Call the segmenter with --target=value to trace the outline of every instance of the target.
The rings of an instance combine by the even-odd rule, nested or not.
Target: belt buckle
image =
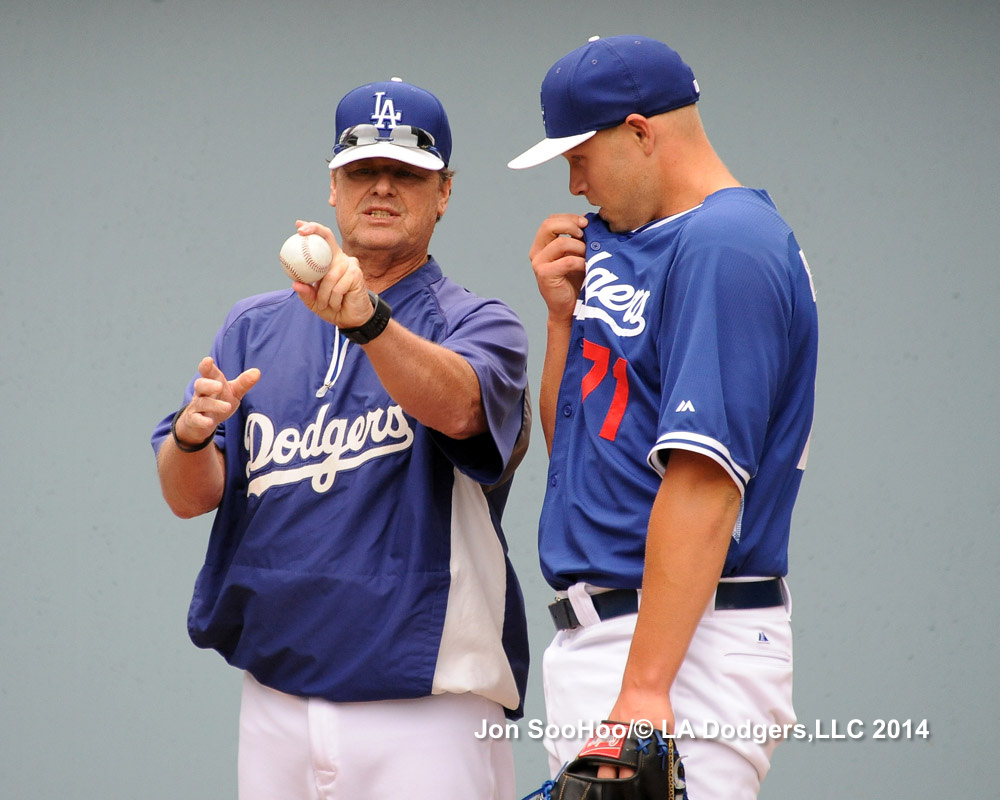
[[[579,627],[580,623],[568,598],[562,598],[555,601],[548,606],[549,611],[557,630],[567,630]]]

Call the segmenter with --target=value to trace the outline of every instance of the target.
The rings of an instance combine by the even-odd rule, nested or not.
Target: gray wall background
[[[0,796],[7,798],[234,798],[239,675],[214,654],[195,649],[186,639],[185,612],[211,519],[175,520],[160,498],[148,436],[155,421],[172,409],[230,304],[242,296],[286,285],[275,254],[297,217],[329,221],[326,165],[336,100],[361,82],[398,75],[440,94],[455,126],[456,191],[432,250],[452,276],[480,293],[503,297],[522,315],[532,340],[532,381],[537,388],[545,324],[526,254],[537,225],[547,213],[586,208],[567,193],[564,163],[512,174],[504,163],[541,136],[537,87],[550,63],[594,34],[641,32],[669,41],[692,65],[703,89],[701,110],[714,145],[743,183],[767,188],[797,232],[816,276],[822,335],[816,428],[791,546],[799,718],[809,726],[865,722],[864,739],[788,743],[779,748],[761,797],[982,797],[995,793],[996,617],[1000,549],[998,473],[997,263],[1000,8],[994,0],[682,2],[381,2],[137,0],[0,0],[0,258],[1,550],[0,561]],[[536,665],[550,632],[534,543],[546,457],[539,428],[511,499],[506,527],[528,599]],[[526,793],[545,777],[541,743],[525,738],[516,743],[519,786]],[[928,720],[930,739],[873,739],[877,719]],[[536,668],[527,704],[527,718],[544,717]]]

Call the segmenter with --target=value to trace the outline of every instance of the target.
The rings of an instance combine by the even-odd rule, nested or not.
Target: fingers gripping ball
[[[664,800],[682,800],[687,798],[683,766],[674,746],[674,740],[653,729],[648,738],[636,735],[627,723],[606,722],[600,727],[608,732],[598,733],[586,744],[575,759],[567,764],[555,779],[546,782],[541,789],[523,800]],[[634,774],[627,778],[597,778],[598,768],[603,765],[634,770]]]
[[[279,259],[286,274],[295,281],[311,284],[321,279],[329,269],[333,258],[331,248],[321,236],[314,234],[303,236],[297,233],[289,237],[282,246],[279,253]]]

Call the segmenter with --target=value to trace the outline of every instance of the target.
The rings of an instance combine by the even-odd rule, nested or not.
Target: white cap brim
[[[412,147],[406,147],[390,142],[377,142],[370,144],[360,145],[348,148],[335,155],[329,164],[331,170],[359,160],[370,158],[386,158],[396,160],[410,165],[429,170],[438,171],[444,168],[445,164],[441,158],[428,151]]]
[[[594,136],[597,131],[591,131],[567,137],[553,138],[546,138],[509,162],[507,166],[512,169],[523,169],[536,166],[560,155]]]

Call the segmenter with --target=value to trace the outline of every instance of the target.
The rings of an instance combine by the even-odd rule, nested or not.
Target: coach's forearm
[[[488,428],[478,377],[469,362],[456,352],[421,337],[392,320],[380,335],[362,347],[387,392],[402,409],[424,425],[455,439],[464,439],[486,432]]]
[[[202,450],[192,453],[181,452],[169,437],[161,446],[157,460],[158,472],[163,496],[174,514],[182,518],[192,518],[216,509],[219,505],[223,495],[225,479],[225,465],[223,453],[213,444]]]

